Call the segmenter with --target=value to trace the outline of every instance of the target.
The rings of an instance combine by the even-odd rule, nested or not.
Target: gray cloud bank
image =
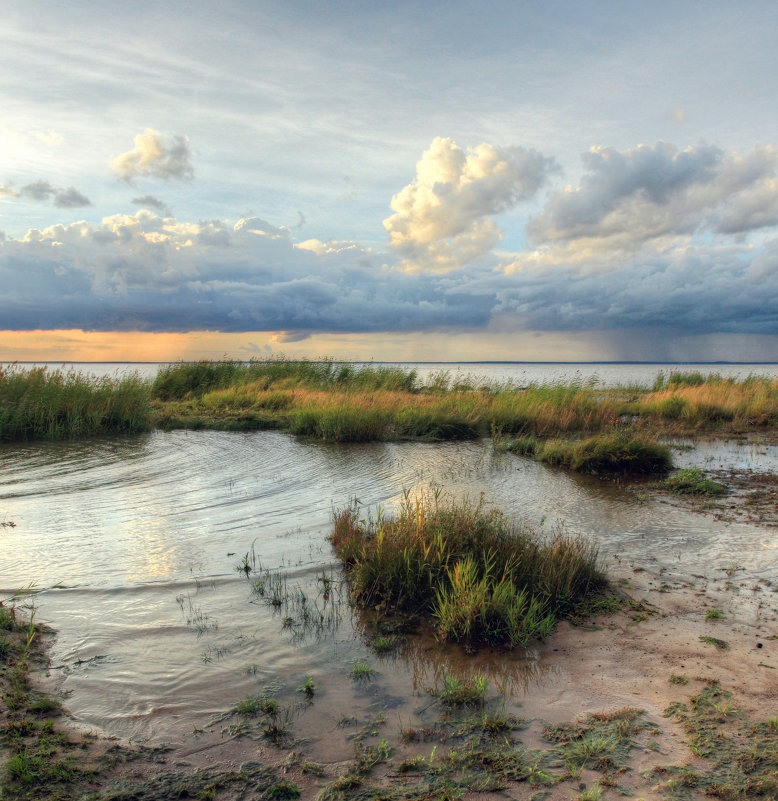
[[[553,161],[533,151],[482,146],[466,153],[449,140],[437,139],[418,164],[416,180],[395,197],[387,225],[392,253],[372,251],[352,242],[294,241],[290,232],[253,217],[231,225],[221,221],[184,222],[146,210],[105,218],[99,226],[83,222],[31,231],[22,239],[0,237],[0,290],[4,298],[4,329],[75,328],[94,330],[282,332],[280,341],[296,342],[311,332],[400,332],[446,330],[662,331],[680,336],[707,333],[778,334],[778,150],[762,145],[743,155],[704,145],[681,151],[665,142],[623,151],[597,147],[584,155],[584,173],[579,185],[553,192],[527,226],[532,246],[516,254],[493,250],[499,234],[491,217],[536,194],[555,169]]]

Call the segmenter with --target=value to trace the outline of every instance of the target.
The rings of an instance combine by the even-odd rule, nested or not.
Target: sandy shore
[[[734,564],[730,570],[711,569],[708,575],[685,575],[681,564],[672,580],[640,563],[617,563],[612,571],[615,584],[633,600],[616,614],[597,617],[579,627],[562,622],[546,642],[533,645],[530,661],[541,669],[523,692],[503,699],[503,714],[524,721],[518,730],[501,732],[498,740],[557,766],[549,771],[558,777],[565,771],[559,743],[549,742],[547,727],[630,708],[644,709],[643,728],[631,738],[631,749],[618,769],[595,770],[593,765],[584,767],[579,774],[547,786],[543,781],[504,779],[499,789],[473,794],[463,787],[464,797],[533,799],[574,799],[597,785],[603,798],[666,799],[668,781],[676,773],[662,769],[686,766],[703,776],[713,763],[692,751],[689,731],[666,710],[673,704],[689,704],[692,697],[716,684],[731,694],[721,724],[730,730],[735,723],[743,729],[778,715],[778,579],[749,579]],[[419,771],[401,772],[402,761],[425,756],[428,775],[436,762],[443,766],[450,752],[469,746],[452,734],[449,716],[431,700],[425,713],[433,723],[428,736],[408,740],[390,713],[348,745],[322,731],[317,742],[296,731],[295,722],[277,745],[269,742],[255,730],[231,731],[224,725],[193,733],[190,741],[171,750],[146,750],[74,733],[66,718],[57,725],[83,744],[87,759],[100,766],[99,785],[127,788],[117,799],[174,798],[192,775],[200,777],[190,792],[215,801],[264,797],[279,782],[292,782],[306,800],[329,788],[327,798],[408,797],[438,797],[416,793],[425,779]],[[775,524],[778,518],[770,493],[774,491],[775,475],[758,476],[742,471],[727,478],[743,486],[714,505],[664,496],[664,502],[681,503],[703,513],[754,521],[752,492],[764,502],[763,523]],[[359,783],[334,791],[332,782],[353,774],[355,749],[374,749],[385,741],[385,757],[359,775]],[[705,798],[701,787],[684,787],[687,798]],[[350,711],[332,710],[332,718]]]

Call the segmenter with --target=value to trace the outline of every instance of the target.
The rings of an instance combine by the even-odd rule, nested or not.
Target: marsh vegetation
[[[151,387],[137,375],[114,379],[108,378],[96,378],[82,373],[36,368],[25,370],[14,366],[0,367],[0,441],[44,439],[68,439],[109,434],[131,434],[149,430],[151,426]]]
[[[553,439],[586,440],[594,434],[617,435],[622,445],[639,436],[653,441],[658,435],[718,431],[742,431],[767,426],[778,420],[778,380],[751,376],[741,380],[697,373],[660,373],[653,386],[602,387],[595,380],[522,386],[463,379],[441,371],[423,382],[415,371],[391,366],[283,359],[245,362],[227,360],[172,364],[162,369],[151,383],[136,376],[97,379],[78,373],[9,367],[0,370],[0,439],[71,438],[109,433],[133,433],[150,427],[235,430],[280,429],[307,438],[338,442],[415,439],[458,440],[494,435],[541,438],[549,462],[567,463],[581,457],[582,441],[574,444],[575,453],[563,455]]]
[[[527,525],[513,526],[502,513],[483,504],[455,503],[444,500],[438,492],[411,497],[407,492],[396,516],[365,517],[357,504],[334,513],[333,545],[346,570],[351,596],[358,606],[381,610],[390,615],[405,614],[431,621],[440,639],[474,643],[491,643],[514,646],[549,635],[559,617],[575,615],[579,607],[604,591],[608,581],[598,564],[597,549],[590,542],[558,529],[547,536]]]

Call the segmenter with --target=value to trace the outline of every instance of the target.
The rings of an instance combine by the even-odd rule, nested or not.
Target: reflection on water
[[[274,682],[280,699],[293,702],[307,674],[316,676],[317,702],[294,725],[302,737],[333,730],[343,708],[364,716],[373,708],[392,706],[404,720],[421,721],[429,689],[439,685],[443,672],[455,675],[478,669],[490,679],[492,693],[519,700],[540,683],[552,681],[533,648],[509,653],[482,651],[474,659],[455,647],[442,647],[425,633],[410,637],[398,651],[381,657],[370,650],[365,619],[351,615],[327,539],[332,511],[358,498],[364,506],[392,511],[404,491],[439,486],[455,497],[486,498],[512,516],[550,527],[563,522],[570,530],[595,539],[605,561],[636,562],[651,573],[716,575],[734,560],[747,576],[774,578],[778,538],[759,529],[718,523],[663,504],[644,501],[614,484],[603,484],[509,455],[493,456],[490,443],[376,443],[346,446],[308,444],[275,432],[157,432],[134,439],[4,446],[0,454],[0,519],[13,520],[17,527],[0,529],[4,556],[0,566],[0,593],[34,582],[40,590],[38,616],[59,631],[51,657],[60,686],[69,693],[68,706],[82,723],[116,735],[183,743],[193,730],[247,696]],[[365,658],[379,670],[375,681],[359,686],[346,676],[351,661]],[[677,460],[696,464],[694,452],[682,452]],[[753,457],[776,459],[771,450]],[[695,456],[712,454],[702,446]]]

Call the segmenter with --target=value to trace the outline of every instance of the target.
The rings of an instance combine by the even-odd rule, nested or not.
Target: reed
[[[361,366],[347,363],[339,363],[329,360],[319,361],[272,359],[274,360],[241,362],[232,360],[171,364],[160,370],[152,385],[153,396],[161,401],[178,400],[200,396],[213,390],[244,387],[254,392],[263,392],[272,387],[276,389],[291,389],[302,387],[309,389],[344,390],[359,392],[370,392],[378,390],[414,392],[419,388],[415,371],[380,365]]]
[[[514,526],[497,510],[488,510],[483,503],[447,503],[434,493],[415,497],[405,496],[398,515],[392,518],[362,519],[356,504],[335,513],[332,543],[347,572],[352,597],[359,606],[377,608],[386,613],[418,614],[432,622],[441,638],[459,641],[501,643],[512,647],[549,634],[558,617],[574,613],[577,606],[606,586],[607,580],[599,568],[596,547],[559,529],[546,539],[528,525]]]
[[[38,368],[24,369],[13,365],[6,367],[0,366],[0,441],[43,439],[64,439],[112,434],[131,434],[147,430],[151,427],[149,385],[136,375],[119,378],[96,378],[82,373]]]

